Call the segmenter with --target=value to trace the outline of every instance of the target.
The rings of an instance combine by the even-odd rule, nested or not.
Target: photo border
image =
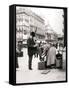
[[[16,83],[16,63],[15,63],[15,68],[14,68],[15,70],[14,70],[14,74],[15,74],[14,76],[15,76],[15,84],[14,85],[34,85],[34,84],[51,84],[51,83],[64,83],[68,81],[68,79],[67,78],[69,78],[67,77],[67,72],[68,70],[67,70],[67,66],[69,66],[67,65],[68,63],[67,63],[67,7],[56,7],[57,6],[25,5],[25,4],[14,4],[13,6],[15,6],[15,12],[16,12],[16,7],[20,6],[19,7],[50,8],[50,9],[63,9],[64,10],[65,16],[64,17],[65,28],[64,29],[65,31],[64,32],[65,34],[64,34],[64,42],[66,40],[66,80],[65,81],[49,81],[49,82],[48,81],[47,82]],[[15,28],[15,57],[16,57],[16,23],[15,23],[15,27],[14,27]],[[15,22],[16,22],[16,13],[15,13]],[[16,58],[15,58],[15,62],[16,62]]]

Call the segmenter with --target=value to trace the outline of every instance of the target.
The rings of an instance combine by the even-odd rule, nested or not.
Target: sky
[[[47,8],[40,8],[28,7],[24,7],[27,8],[34,12],[38,15],[42,17],[45,21],[45,25],[48,25],[49,24],[53,31],[54,31],[58,34],[63,34],[62,30],[64,29],[63,22],[64,22],[64,18],[61,16],[64,14],[63,9],[59,9]]]
[[[44,18],[46,26],[48,23],[54,31],[58,33],[56,34],[63,34],[62,30],[64,29],[63,22],[64,22],[64,18],[61,16],[64,14],[63,9],[58,9],[44,8],[30,8],[31,10],[43,18]]]

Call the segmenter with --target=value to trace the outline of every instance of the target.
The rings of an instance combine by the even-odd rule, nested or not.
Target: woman
[[[47,67],[50,67],[51,69],[51,67],[56,65],[56,49],[54,45],[55,44],[51,45],[51,46],[47,54]]]

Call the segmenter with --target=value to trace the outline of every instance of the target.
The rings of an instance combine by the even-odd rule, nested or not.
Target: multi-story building
[[[17,40],[22,40],[22,38],[24,42],[25,41],[27,40],[27,37],[30,33],[32,31],[36,32],[36,36],[38,40],[42,40],[45,39],[44,25],[44,19],[43,19],[39,16],[30,10],[26,8],[20,8],[16,9],[16,28],[17,36]]]
[[[53,29],[49,26],[45,28],[45,38],[46,42],[53,43],[57,43],[58,39],[57,34],[53,31],[55,30],[51,30]]]
[[[64,46],[64,36],[60,34],[58,34],[58,43],[61,45],[59,46]]]

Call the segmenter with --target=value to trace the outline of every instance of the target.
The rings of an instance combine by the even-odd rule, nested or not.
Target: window
[[[24,29],[24,35],[28,34],[27,33],[26,29],[25,31]]]

